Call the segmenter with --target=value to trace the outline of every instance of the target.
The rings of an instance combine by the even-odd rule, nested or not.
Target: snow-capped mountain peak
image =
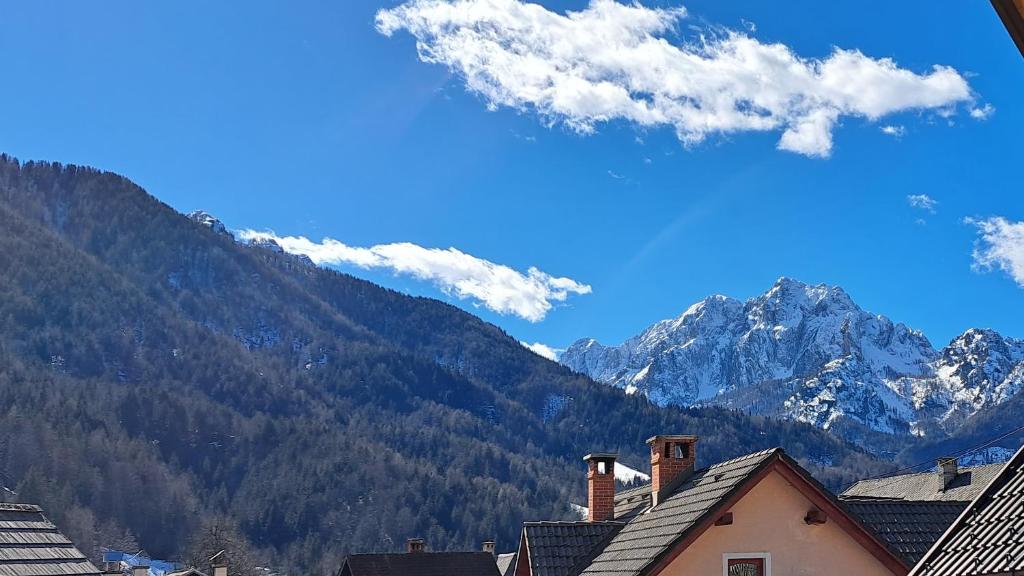
[[[923,420],[931,419],[941,423],[955,413],[959,417],[1013,396],[1024,384],[1024,342],[1005,338],[990,330],[969,330],[939,352],[921,332],[861,309],[846,291],[837,286],[808,284],[782,276],[768,291],[744,302],[718,294],[697,302],[678,317],[658,322],[618,346],[606,346],[592,339],[583,339],[570,346],[559,358],[564,365],[632,393],[643,393],[658,404],[720,404],[769,415],[792,418],[827,428],[843,423],[894,435],[921,429]]]

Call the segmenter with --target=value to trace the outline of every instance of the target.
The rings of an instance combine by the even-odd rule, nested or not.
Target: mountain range
[[[522,520],[573,518],[572,504],[585,502],[584,454],[595,450],[620,452],[620,463],[640,472],[651,470],[643,441],[658,432],[701,435],[700,459],[711,463],[763,448],[783,446],[832,488],[897,467],[817,427],[714,407],[658,406],[640,394],[627,394],[535,354],[497,327],[445,302],[402,294],[287,254],[272,242],[240,243],[217,217],[201,212],[181,214],[122,176],[96,169],[48,162],[23,162],[0,154],[0,498],[39,504],[93,558],[103,546],[173,559],[208,558],[209,542],[197,542],[197,534],[227,534],[232,566],[271,565],[287,573],[332,574],[345,552],[398,550],[407,537],[423,536],[433,550],[474,549],[492,537],[503,551],[516,547]]]
[[[748,413],[790,419],[834,431],[853,441],[876,438],[872,446],[882,453],[892,445],[877,435],[939,439],[952,435],[972,417],[1011,401],[1024,385],[1024,341],[1003,336],[991,330],[971,328],[938,351],[921,332],[860,308],[840,286],[812,285],[782,277],[765,293],[745,301],[715,294],[693,305],[678,317],[658,322],[618,346],[607,346],[589,338],[575,342],[559,356],[567,367],[633,394],[643,395],[660,405],[731,407]]]

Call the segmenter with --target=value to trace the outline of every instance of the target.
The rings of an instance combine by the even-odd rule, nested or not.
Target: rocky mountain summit
[[[810,423],[825,429],[892,434],[936,435],[955,427],[980,410],[1007,401],[1024,385],[1024,342],[1004,337],[993,331],[970,329],[938,352],[922,333],[860,308],[840,286],[811,285],[781,277],[768,292],[744,302],[716,294],[692,306],[679,317],[661,321],[618,346],[606,346],[590,338],[577,341],[562,354],[560,361],[570,368],[632,393],[644,394],[659,405],[720,405]]]

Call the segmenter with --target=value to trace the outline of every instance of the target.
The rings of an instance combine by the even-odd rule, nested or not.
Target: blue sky
[[[469,90],[457,67],[420,61],[412,32],[400,26],[387,37],[374,24],[378,11],[401,6],[392,0],[338,2],[201,2],[9,3],[0,22],[0,50],[5,56],[5,89],[0,92],[0,149],[16,156],[92,165],[124,174],[178,210],[206,209],[231,227],[320,240],[327,236],[385,262],[370,270],[342,264],[341,269],[398,289],[446,299],[500,325],[519,339],[562,347],[586,335],[612,344],[714,292],[745,298],[764,292],[778,276],[842,285],[861,306],[923,330],[938,347],[969,326],[985,326],[1024,338],[1024,291],[1009,272],[1021,262],[1024,209],[1019,167],[1024,63],[987,2],[878,2],[676,2],[646,0],[649,9],[687,8],[676,30],[661,34],[671,43],[693,42],[701,32],[717,39],[734,29],[763,44],[780,43],[804,59],[828,59],[834,47],[859,50],[868,58],[893,58],[900,68],[925,76],[936,65],[948,66],[970,86],[971,98],[949,107],[917,107],[872,119],[843,113],[831,129],[832,147],[827,158],[778,149],[784,129],[709,131],[701,142],[683,146],[673,127],[626,118],[594,123],[585,134],[556,114],[528,105],[515,110]],[[571,291],[540,319],[492,311],[476,299],[442,294],[435,283],[391,271],[389,257],[359,249],[399,243],[458,251],[526,274],[529,268],[591,288]],[[539,2],[553,16],[588,8],[587,0]],[[975,245],[1008,270],[972,271]],[[1006,218],[988,230],[996,243],[979,242],[979,229],[966,219]],[[936,201],[933,211],[909,205],[909,195],[926,195]],[[983,120],[970,117],[986,105],[995,110]]]

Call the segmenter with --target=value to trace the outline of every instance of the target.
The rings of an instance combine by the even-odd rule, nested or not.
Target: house
[[[84,554],[45,517],[38,506],[25,504],[0,503],[0,576],[100,576],[100,570],[88,560]]]
[[[407,540],[407,553],[361,554],[352,554],[345,558],[337,576],[500,576],[498,566],[493,551],[493,542],[484,542],[484,552],[425,552],[424,540],[417,538]]]
[[[911,576],[987,576],[1024,574],[1024,447],[1022,447],[992,478],[923,557],[911,572]]]
[[[1024,0],[991,0],[992,4],[1010,35],[1020,51],[1024,56]]]
[[[515,566],[515,576],[670,576],[688,574],[720,574],[727,576],[762,576],[800,574],[886,576],[907,574],[911,565],[884,541],[846,510],[842,503],[781,449],[761,451],[699,469],[695,469],[697,437],[661,435],[648,439],[651,457],[651,484],[617,493],[614,476],[615,453],[587,454],[588,520],[579,522],[533,522],[523,525]]]
[[[967,507],[1002,469],[1002,463],[960,469],[955,458],[940,458],[936,471],[886,477],[859,481],[838,496],[845,507],[865,525],[873,531],[911,565],[915,565]]]

